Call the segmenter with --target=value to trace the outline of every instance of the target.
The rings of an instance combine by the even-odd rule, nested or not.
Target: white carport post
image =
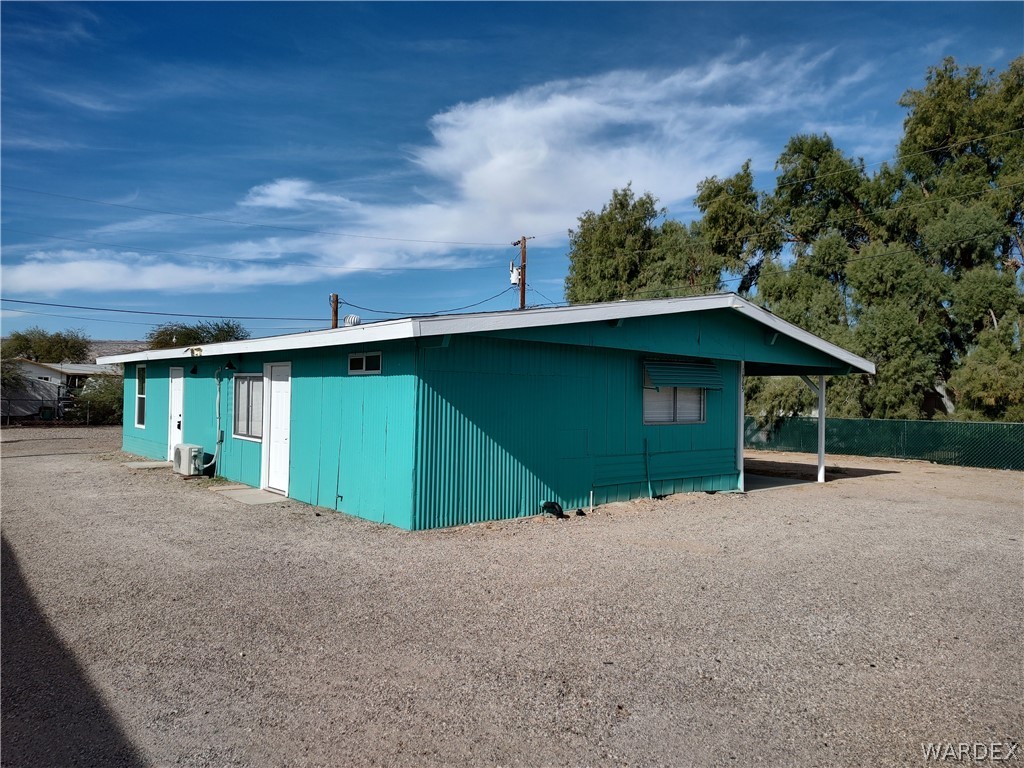
[[[744,409],[745,405],[744,394],[744,361],[740,360],[738,367],[738,393],[737,397],[738,401],[737,408],[738,416],[737,439],[737,449],[738,489],[741,493],[745,492],[744,451],[744,428],[745,416]]]
[[[817,386],[806,376],[802,374],[801,378],[804,382],[817,396],[818,424],[817,422],[818,431],[817,482],[825,483],[825,390],[825,375],[819,375]]]

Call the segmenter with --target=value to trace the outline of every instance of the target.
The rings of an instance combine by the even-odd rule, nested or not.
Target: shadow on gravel
[[[22,458],[34,458],[58,456],[71,455],[102,455],[110,451],[59,451],[61,452],[50,453],[28,454],[19,454],[15,453],[11,454],[4,452],[2,456],[4,461]]]
[[[746,473],[779,478],[789,478],[811,482],[815,482],[817,478],[817,468],[815,464],[782,460],[744,458],[744,469]],[[826,458],[826,482],[847,479],[853,479],[878,475],[899,474],[896,470],[856,467],[841,467],[830,465]]]
[[[83,440],[87,438],[83,437],[72,436],[54,437],[48,437],[21,438],[7,439],[0,441],[5,444],[11,444],[25,442],[43,441],[62,440]]]
[[[89,682],[73,654],[57,636],[32,595],[12,548],[4,537],[0,554],[2,577],[2,643],[0,649],[3,683],[0,695],[0,739],[2,743],[2,765],[18,768],[82,765],[134,767],[145,764],[137,750],[125,736],[114,714]]]

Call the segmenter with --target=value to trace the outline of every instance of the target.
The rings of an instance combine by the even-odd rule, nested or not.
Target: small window
[[[137,365],[135,381],[136,383],[135,414],[135,426],[138,428],[145,428],[145,422],[146,384],[146,365]]]
[[[381,374],[381,368],[382,356],[380,352],[373,352],[371,353],[359,353],[349,355],[349,374],[354,375]]]
[[[234,379],[234,411],[233,436],[258,440],[262,438],[263,399],[263,377],[258,375],[236,375]]]
[[[647,386],[643,391],[643,423],[650,425],[692,424],[705,423],[705,389],[699,388],[667,387],[656,388]]]

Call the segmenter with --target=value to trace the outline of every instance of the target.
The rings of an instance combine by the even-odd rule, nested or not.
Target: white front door
[[[183,404],[184,370],[179,367],[170,367],[169,372],[169,400],[168,423],[168,443],[167,450],[168,460],[173,460],[173,454],[174,446],[183,442]]]
[[[290,453],[290,392],[291,388],[290,363],[282,364],[267,364],[264,369],[265,389],[269,388],[269,396],[265,398],[265,410],[264,419],[265,429],[263,453],[264,463],[264,488],[288,495]]]

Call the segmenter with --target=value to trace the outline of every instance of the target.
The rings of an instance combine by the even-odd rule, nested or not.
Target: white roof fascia
[[[96,358],[99,363],[143,362],[153,360],[177,359],[221,355],[233,355],[249,353],[304,349],[375,342],[413,337],[412,319],[404,319],[370,324],[363,326],[352,326],[305,333],[202,345],[194,347],[148,350],[132,353]]]
[[[486,313],[410,318],[296,334],[179,348],[152,350],[97,358],[97,362],[103,364],[275,351],[349,345],[419,337],[573,324],[612,319],[651,316],[729,307],[731,295],[712,295],[648,301],[620,302]]]
[[[641,301],[628,301],[561,307],[403,319],[303,333],[172,349],[151,350],[97,358],[97,363],[104,364],[304,349],[380,342],[400,339],[554,326],[722,309],[736,309],[749,318],[863,371],[873,373],[875,369],[872,363],[791,324],[734,294],[709,295]]]

